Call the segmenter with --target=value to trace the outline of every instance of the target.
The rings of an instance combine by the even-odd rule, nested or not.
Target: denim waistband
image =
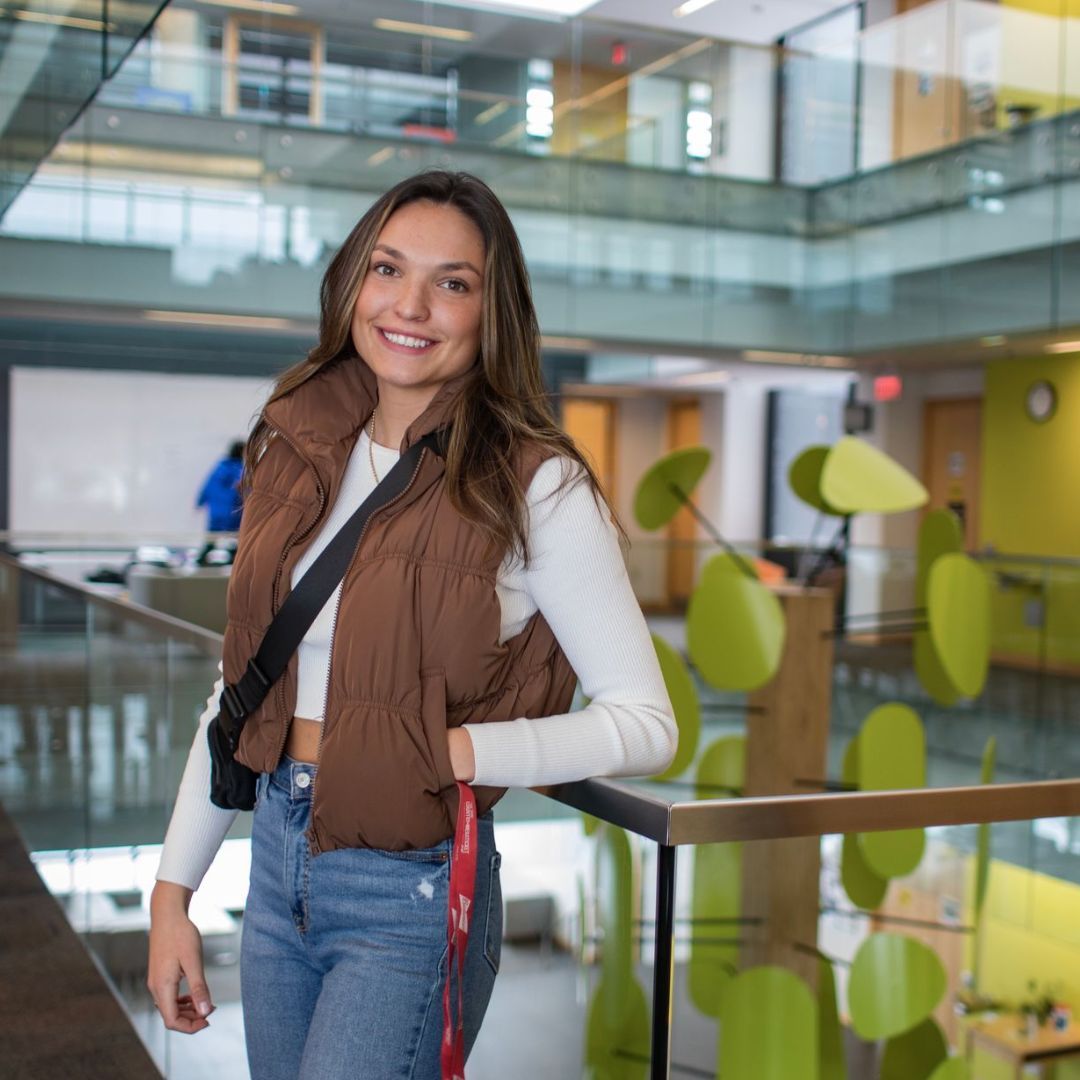
[[[313,788],[313,782],[317,773],[317,765],[294,760],[287,755],[283,755],[275,771],[269,775],[269,781],[295,800],[310,799]]]

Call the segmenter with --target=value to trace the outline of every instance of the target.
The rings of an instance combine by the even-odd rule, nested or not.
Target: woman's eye
[[[372,268],[372,272],[378,275],[386,277],[391,276],[396,273],[396,269],[391,265],[383,263],[377,263]]]
[[[467,291],[468,287],[466,283],[458,279],[452,279],[443,283],[450,291],[459,292],[463,292]]]

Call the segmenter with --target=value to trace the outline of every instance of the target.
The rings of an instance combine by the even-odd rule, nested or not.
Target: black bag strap
[[[273,685],[281,676],[306,633],[345,575],[371,515],[403,494],[411,484],[424,450],[440,453],[439,433],[430,433],[414,443],[399,459],[323,550],[290,593],[270,624],[256,653],[237,682],[224,687],[219,706],[229,721],[227,735],[230,745],[235,752],[245,720],[262,702]]]

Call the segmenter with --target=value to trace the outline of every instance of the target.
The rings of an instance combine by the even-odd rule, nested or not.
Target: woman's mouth
[[[409,335],[378,328],[381,337],[394,348],[414,353],[424,351],[435,343],[432,339]]]

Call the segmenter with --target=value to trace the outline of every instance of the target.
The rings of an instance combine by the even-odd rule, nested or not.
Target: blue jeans
[[[253,824],[250,890],[243,922],[241,969],[243,1011],[251,1080],[438,1080],[443,1021],[442,1003],[447,961],[446,937],[451,839],[426,849],[392,852],[367,849],[335,850],[311,857],[305,832],[309,823],[314,766],[284,758],[274,773],[260,776]],[[502,902],[491,814],[479,818],[478,871],[465,967],[464,1014],[466,1053],[471,1049],[486,1010],[498,968],[502,929]]]

